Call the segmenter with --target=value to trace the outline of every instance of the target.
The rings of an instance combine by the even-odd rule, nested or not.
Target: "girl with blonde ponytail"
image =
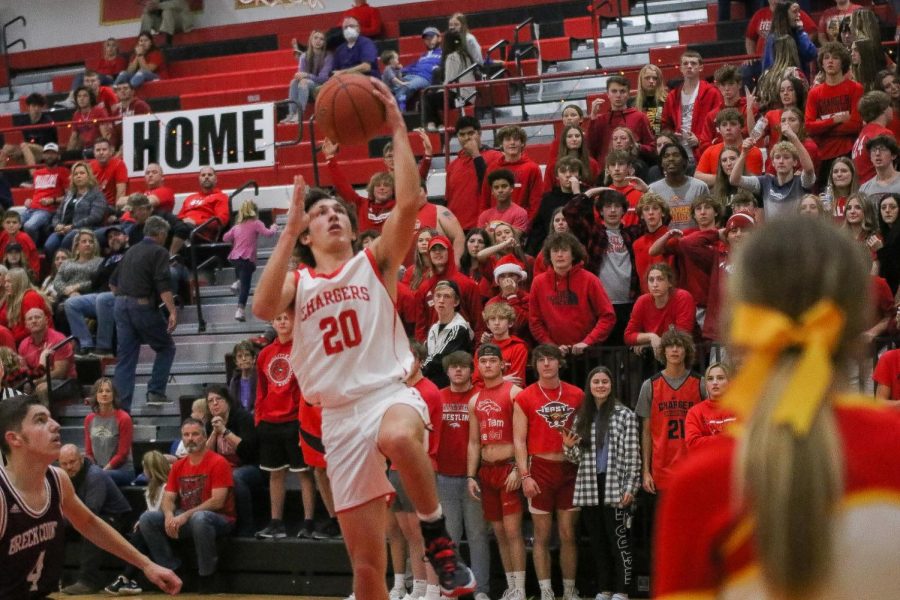
[[[730,352],[741,364],[722,401],[737,417],[736,425],[704,447],[694,450],[680,465],[660,506],[656,559],[656,591],[661,598],[844,599],[842,598],[900,598],[900,579],[895,575],[900,553],[896,532],[900,522],[900,414],[877,405],[873,399],[845,394],[841,367],[857,349],[860,335],[869,325],[867,265],[860,249],[825,222],[791,215],[772,221],[749,239],[737,255],[724,324],[729,332]]]

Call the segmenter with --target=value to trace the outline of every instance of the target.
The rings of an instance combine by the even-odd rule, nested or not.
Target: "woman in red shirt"
[[[725,393],[730,376],[730,368],[723,363],[715,362],[707,367],[704,380],[707,392],[707,399],[691,407],[688,411],[685,422],[685,442],[688,449],[698,448],[708,444],[717,435],[721,434],[724,430],[726,425],[734,420],[733,414],[726,409],[722,408],[720,401]]]
[[[31,308],[39,308],[44,311],[47,316],[49,327],[53,328],[52,313],[49,307],[50,303],[46,299],[32,284],[24,269],[12,269],[7,273],[6,280],[7,297],[5,302],[0,308],[0,324],[10,329],[17,345],[29,334],[25,326],[24,316]]]
[[[116,79],[115,84],[130,82],[131,86],[136,89],[146,82],[158,79],[163,75],[164,65],[164,59],[162,54],[155,46],[150,32],[142,31],[139,35],[132,54],[125,70],[121,71]]]

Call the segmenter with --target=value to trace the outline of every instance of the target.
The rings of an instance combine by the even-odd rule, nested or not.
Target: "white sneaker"
[[[505,589],[501,596],[499,600],[507,600],[509,599],[511,594],[514,592],[514,588],[508,588],[506,589]]]
[[[486,594],[482,592],[481,592],[474,594],[474,600],[490,600],[490,597]]]
[[[508,589],[509,595],[507,596],[507,600],[526,600],[526,596],[524,590],[516,588]]]
[[[598,593],[595,597],[595,600],[612,600],[613,596],[610,592],[600,592],[602,593]]]
[[[351,593],[345,600],[355,600],[355,593]]]
[[[629,600],[629,598],[627,594],[621,593],[617,593],[612,596],[610,600]]]
[[[556,598],[554,593],[552,589],[548,590],[541,590],[541,593],[540,600],[556,600]]]
[[[579,594],[577,590],[572,590],[572,592],[568,594],[564,593],[563,598],[563,600],[581,600]]]
[[[246,321],[245,316],[245,311],[244,309],[239,307],[236,311],[234,316],[235,320],[242,322]]]
[[[236,281],[232,283],[230,287],[230,291],[232,295],[236,295],[239,293],[240,287],[240,281]]]

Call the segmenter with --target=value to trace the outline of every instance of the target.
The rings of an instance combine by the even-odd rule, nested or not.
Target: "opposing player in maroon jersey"
[[[443,594],[453,596],[472,592],[476,586],[473,574],[461,561],[446,528],[436,491],[434,471],[423,444],[425,426],[430,423],[427,408],[419,392],[404,383],[414,363],[409,344],[395,308],[398,272],[413,238],[419,193],[419,178],[402,115],[387,87],[373,78],[373,94],[385,104],[387,125],[393,130],[396,205],[385,222],[380,237],[363,250],[357,251],[358,230],[353,210],[342,200],[316,190],[307,195],[303,177],[296,177],[288,220],[257,287],[252,309],[258,318],[269,320],[293,304],[296,315],[291,363],[306,401],[322,405],[322,433],[336,510],[354,571],[354,590],[357,600],[387,600],[385,534],[387,518],[387,500],[394,492],[385,474],[385,455],[395,464],[421,523],[427,556],[438,575]],[[287,270],[291,253],[299,240],[303,267],[293,272]]]
[[[22,600],[43,599],[59,589],[59,580],[64,562],[64,520],[68,521],[87,539],[101,548],[140,568],[148,579],[167,593],[175,594],[181,589],[181,581],[173,572],[154,563],[128,543],[116,530],[91,512],[79,499],[68,476],[51,464],[58,459],[61,445],[59,424],[51,418],[48,410],[35,397],[19,396],[4,400],[0,405],[0,448],[7,464],[0,467],[0,554],[3,558],[0,570],[0,598]]]

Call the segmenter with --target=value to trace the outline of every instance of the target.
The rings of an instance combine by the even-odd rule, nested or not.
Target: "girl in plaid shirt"
[[[596,562],[600,591],[596,600],[627,600],[632,576],[632,558],[627,530],[628,510],[641,484],[640,434],[635,414],[614,398],[611,371],[603,366],[595,368],[589,373],[585,387],[585,398],[577,412],[572,430],[567,430],[563,437],[566,458],[578,465],[573,501],[573,505],[583,507],[582,514],[588,529],[592,549]]]

